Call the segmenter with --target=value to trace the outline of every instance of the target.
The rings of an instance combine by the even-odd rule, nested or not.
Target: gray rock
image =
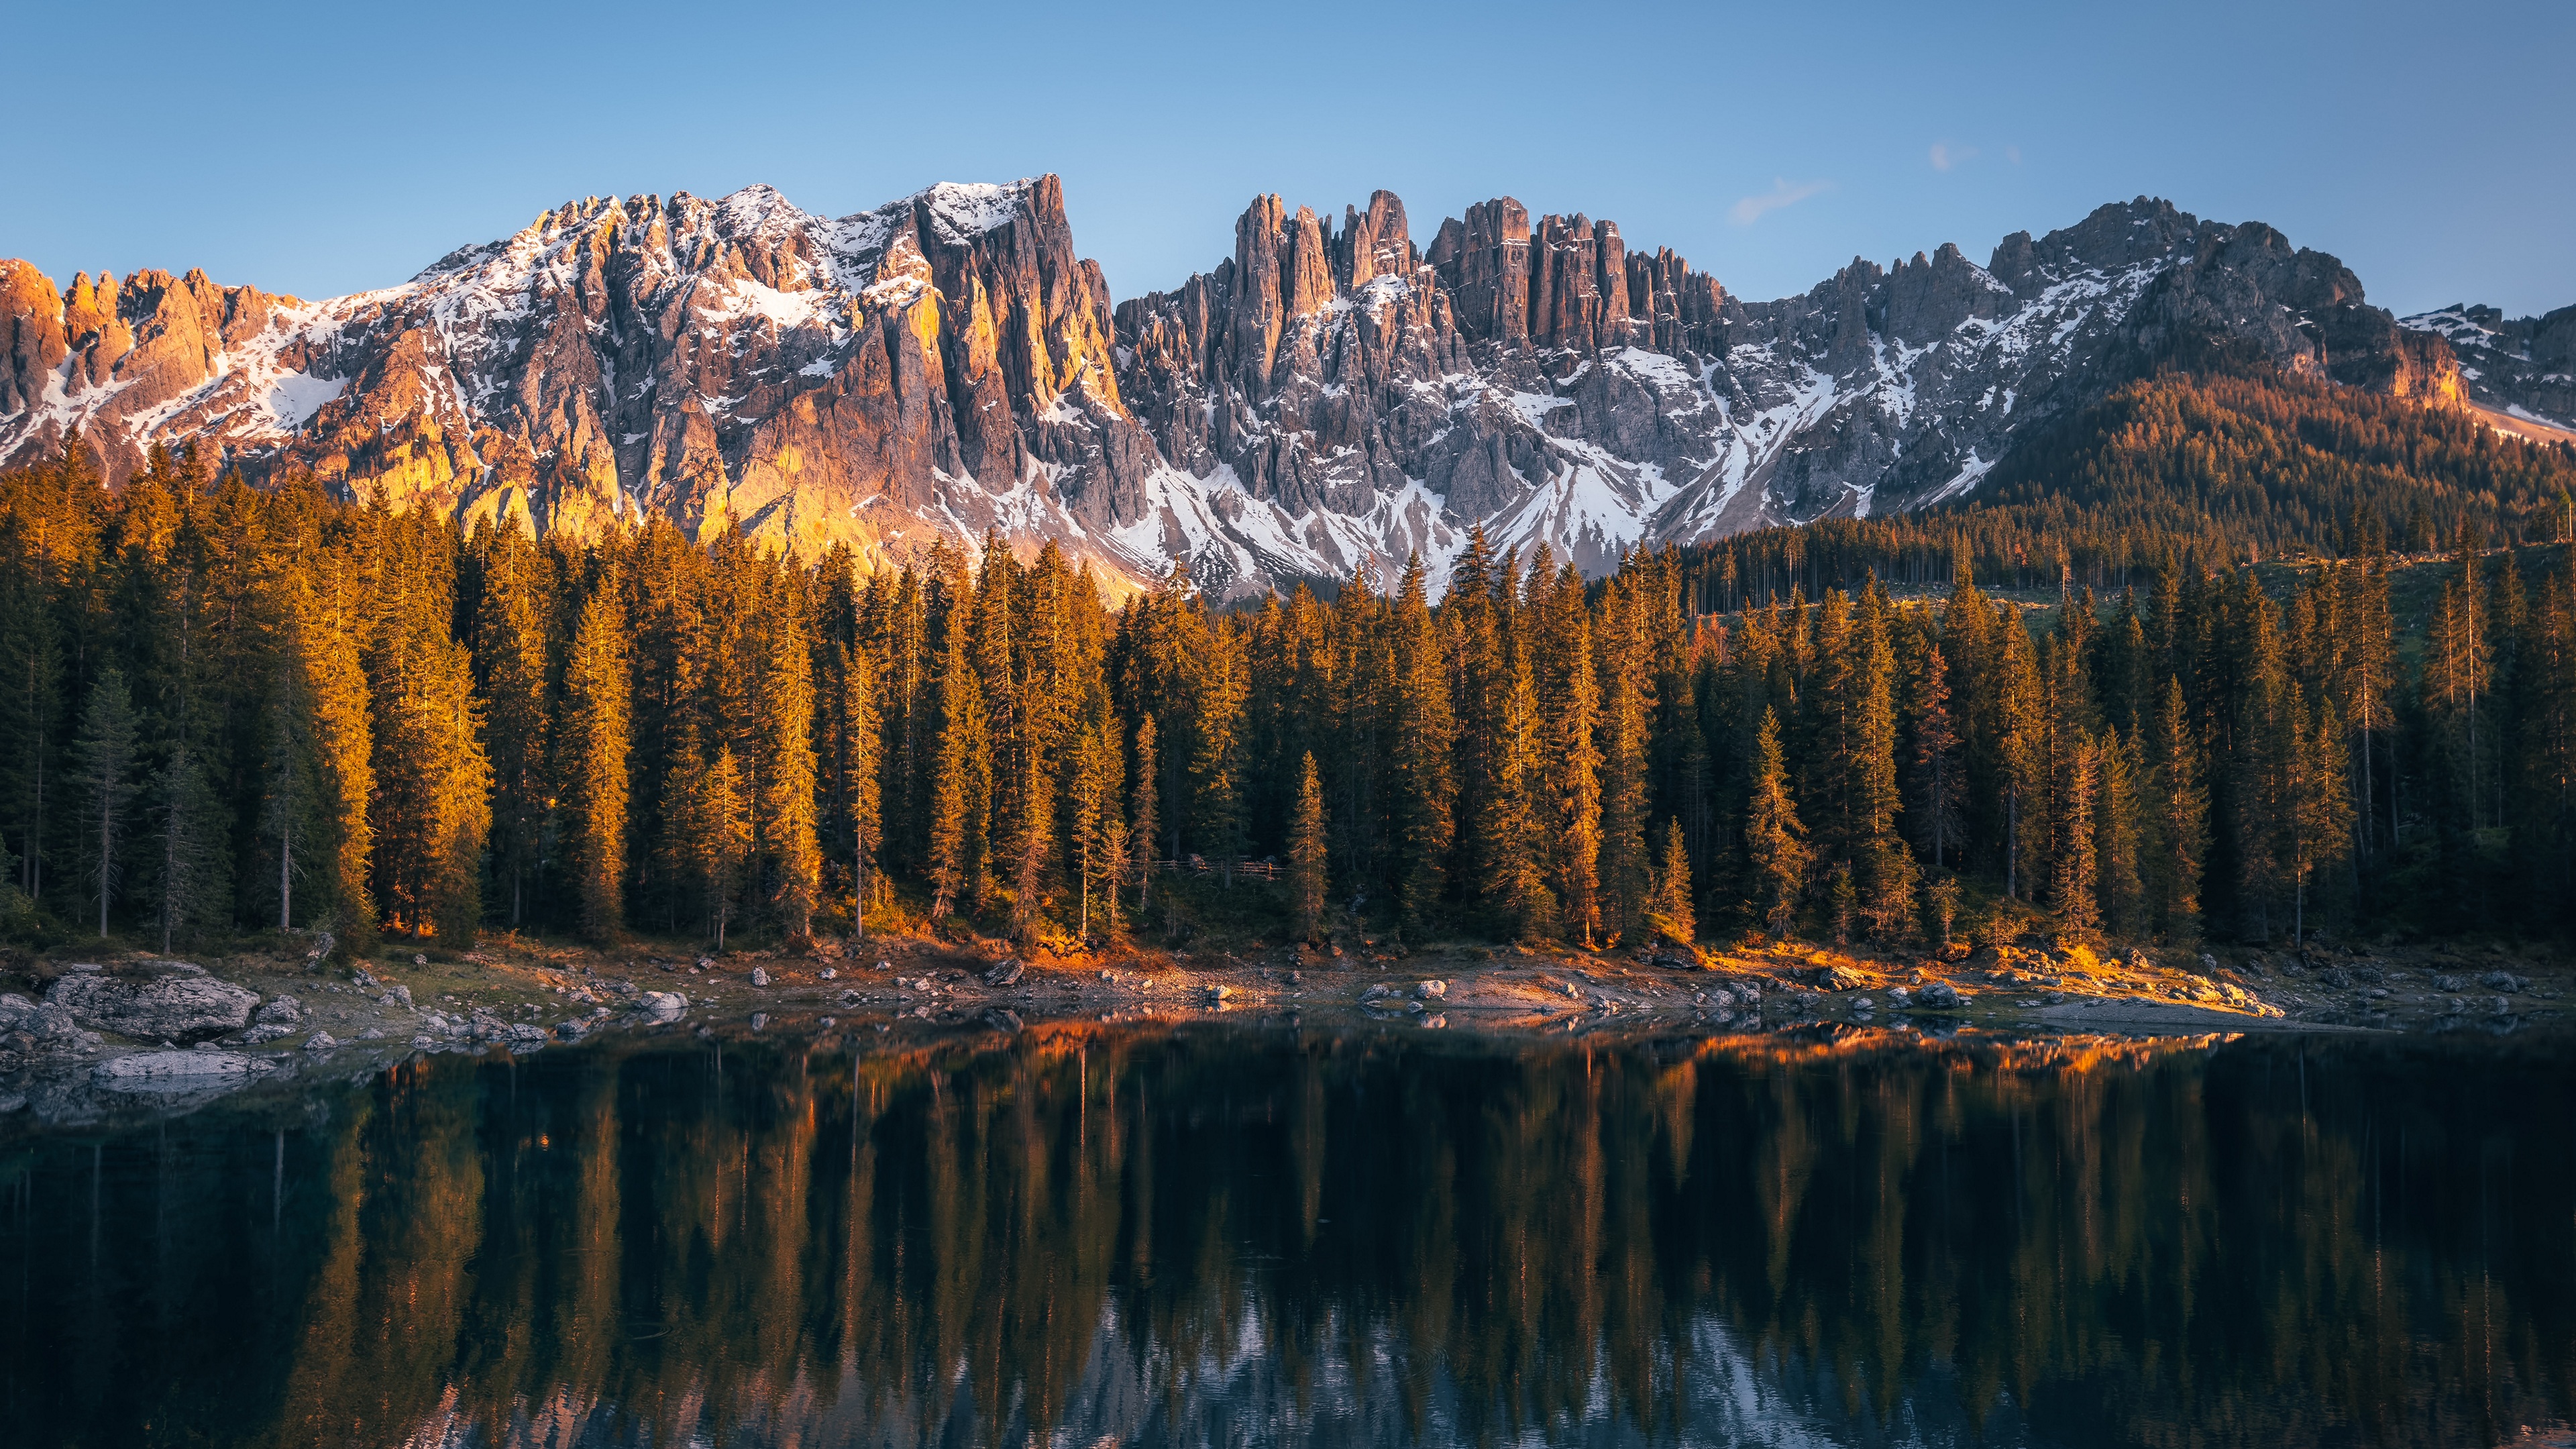
[[[988,969],[981,978],[987,987],[1006,987],[1017,983],[1023,978],[1025,968],[1017,958],[1005,958]]]
[[[340,1043],[327,1032],[317,1030],[307,1040],[304,1045],[306,1050],[318,1053],[336,1049]]]
[[[767,987],[770,983],[770,977],[764,968],[755,966],[750,974],[750,983],[756,987]]]
[[[379,1004],[390,1007],[397,1006],[406,1009],[412,1009],[414,1004],[411,992],[407,986],[397,983],[387,983],[387,989],[379,999]]]
[[[1951,1009],[1962,1005],[1962,998],[1955,988],[1948,983],[1936,981],[1923,986],[1916,995],[1920,1006],[1935,1009]]]
[[[170,973],[137,978],[81,973],[62,976],[48,993],[48,1002],[66,1009],[80,1025],[140,1039],[194,1040],[243,1029],[260,999],[250,991],[199,973]]]
[[[675,992],[644,992],[638,1004],[650,1018],[659,1021],[669,1021],[678,1018],[688,1008],[688,1001],[684,994]]]
[[[1419,999],[1429,1001],[1444,999],[1450,984],[1444,980],[1426,980],[1418,983],[1413,994]]]
[[[297,998],[289,995],[279,995],[266,1000],[253,1013],[253,1021],[264,1026],[290,1027],[301,1018],[302,1008]]]
[[[2529,983],[2507,971],[2498,970],[2487,973],[2479,978],[2479,984],[2491,990],[2508,994],[2515,994],[2527,989]]]

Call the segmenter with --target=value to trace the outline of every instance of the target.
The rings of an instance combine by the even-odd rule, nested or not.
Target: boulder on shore
[[[54,982],[47,1000],[66,1009],[82,1026],[144,1040],[191,1041],[243,1029],[260,1001],[257,994],[196,970],[168,970],[149,976],[119,976],[77,969]]]

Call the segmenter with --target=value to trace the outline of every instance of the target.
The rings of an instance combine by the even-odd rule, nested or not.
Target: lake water
[[[0,1443],[12,1446],[1611,1444],[2477,1445],[2559,1436],[2576,1378],[2576,1060],[2562,1040],[2253,1038],[2230,1043],[1912,1044],[1881,1034],[1598,1045],[1481,1042],[1459,1031],[1272,1029],[1211,1024],[1043,1029],[887,1046],[885,1036],[607,1043],[517,1059],[437,1057],[319,1095],[272,1092],[134,1130],[20,1137],[0,1150]]]

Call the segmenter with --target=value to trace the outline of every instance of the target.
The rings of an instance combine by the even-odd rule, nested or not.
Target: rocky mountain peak
[[[1115,578],[1145,583],[1181,564],[1220,596],[1303,576],[1396,575],[1418,554],[1435,580],[1477,527],[1497,550],[1546,548],[1596,574],[1637,546],[1964,496],[2027,430],[2154,366],[2225,356],[2452,406],[2473,386],[2564,416],[2576,309],[2514,324],[2468,307],[2396,324],[2340,262],[2261,225],[2205,223],[2154,197],[2105,206],[2066,229],[2004,237],[1982,268],[1950,243],[1884,264],[1859,257],[1801,296],[1746,303],[1668,247],[1633,248],[1615,222],[1491,197],[1443,220],[1419,250],[1402,200],[1387,190],[1333,209],[1258,195],[1237,220],[1230,253],[1179,287],[1115,305],[1100,267],[1077,254],[1058,178],[942,184],[837,220],[807,214],[773,188],[571,199],[505,239],[453,251],[403,285],[312,304],[155,271],[54,284],[21,262],[0,263],[0,463],[50,450],[74,427],[117,479],[155,442],[204,446],[257,479],[302,470],[354,497],[583,534],[658,515],[700,536],[738,527],[785,547],[897,562],[998,529],[1026,549],[1051,540]]]

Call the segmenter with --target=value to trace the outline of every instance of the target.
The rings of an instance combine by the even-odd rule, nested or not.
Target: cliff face
[[[1179,288],[1112,306],[1099,267],[1077,257],[1057,179],[943,186],[837,221],[806,215],[764,186],[723,198],[586,198],[549,212],[512,238],[452,253],[403,286],[315,303],[154,272],[56,286],[22,263],[0,263],[0,464],[53,449],[73,427],[115,481],[155,443],[197,443],[259,480],[304,470],[355,497],[587,535],[655,514],[699,535],[736,526],[801,551],[847,542],[869,560],[901,561],[996,528],[1029,549],[1048,539],[1136,583],[1183,565],[1220,596],[1304,575],[1391,577],[1411,552],[1439,562],[1481,525],[1500,547],[1548,547],[1597,574],[1634,546],[1967,494],[2024,428],[2162,363],[2236,358],[2450,406],[2466,394],[2449,342],[2367,305],[2350,271],[2257,223],[2222,227],[2141,198],[2039,239],[2015,233],[1980,267],[1951,245],[1884,268],[1859,258],[1801,297],[1747,304],[1668,249],[1632,249],[1612,221],[1530,213],[1508,196],[1469,207],[1419,246],[1403,202],[1384,190],[1333,219],[1264,195],[1236,221],[1231,254]],[[2518,345],[2542,378],[2560,330],[2543,318]]]
[[[113,480],[132,470],[152,440],[216,445],[256,477],[301,468],[357,497],[586,534],[653,511],[698,534],[739,524],[802,549],[848,541],[866,554],[901,556],[991,527],[1076,541],[1151,469],[1152,450],[1119,401],[1106,283],[1073,249],[1059,182],[1049,177],[1007,186],[944,186],[838,222],[807,216],[764,187],[712,202],[689,196],[582,199],[550,212],[505,242],[456,251],[404,286],[313,304],[150,274],[54,291],[21,263],[0,272],[9,371],[0,374],[0,449],[22,458],[78,425]],[[1123,572],[1152,562],[1103,555]]]
[[[2535,317],[2507,319],[2497,307],[2456,303],[2451,307],[2403,319],[2401,325],[2430,345],[2437,338],[2455,350],[2467,397],[2475,403],[2509,415],[2562,430],[2576,430],[2576,305]]]
[[[1804,296],[1748,305],[1668,249],[1631,251],[1614,222],[1546,215],[1499,197],[1444,222],[1418,260],[1394,244],[1406,231],[1401,201],[1381,191],[1330,235],[1307,209],[1263,196],[1237,222],[1235,255],[1177,289],[1120,304],[1124,393],[1168,460],[1203,481],[1236,542],[1233,573],[1386,573],[1410,551],[1449,552],[1477,525],[1501,548],[1546,545],[1597,574],[1630,547],[1843,513],[1902,508],[1969,493],[2021,430],[2162,363],[2237,358],[2451,406],[2461,395],[2452,359],[2364,302],[2359,282],[2331,256],[2293,248],[2271,227],[2205,224],[2157,200],[2104,207],[2072,229],[2006,238],[1983,268],[1950,245],[1884,269],[1860,258]]]

